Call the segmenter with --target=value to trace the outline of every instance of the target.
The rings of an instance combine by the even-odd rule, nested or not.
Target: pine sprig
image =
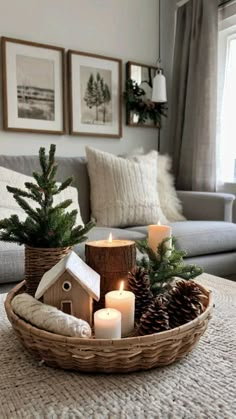
[[[86,233],[95,225],[91,221],[84,226],[76,225],[77,210],[73,210],[69,212],[64,211],[71,205],[72,200],[68,199],[54,206],[53,205],[53,197],[71,185],[73,179],[71,176],[59,185],[55,178],[57,171],[57,165],[55,161],[55,156],[56,146],[51,144],[48,158],[46,155],[45,148],[40,148],[39,153],[39,159],[42,173],[32,172],[36,183],[30,182],[25,183],[26,190],[7,186],[8,193],[11,193],[18,204],[24,211],[27,215],[25,221],[21,222],[17,215],[13,215],[0,221],[0,240],[37,247],[47,248],[72,246],[87,240]],[[37,203],[36,208],[32,207],[28,201],[28,199]]]
[[[168,248],[166,244],[170,240],[168,236],[158,245],[157,254],[148,246],[148,240],[137,241],[136,244],[140,252],[144,255],[141,259],[137,261],[137,265],[144,268],[148,271],[151,285],[151,290],[155,296],[159,294],[159,293],[164,292],[173,281],[175,276],[181,278],[188,280],[192,279],[204,272],[202,268],[196,265],[185,263],[183,258],[186,256],[186,252],[175,248],[176,239],[172,236],[172,247]]]

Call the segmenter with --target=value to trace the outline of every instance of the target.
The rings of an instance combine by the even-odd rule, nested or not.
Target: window
[[[220,21],[219,42],[219,57],[218,66],[219,70],[218,77],[218,156],[218,182],[219,186],[228,182],[236,182],[236,115],[235,111],[236,95],[236,15]]]

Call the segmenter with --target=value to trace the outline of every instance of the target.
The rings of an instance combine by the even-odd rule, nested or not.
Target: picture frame
[[[122,110],[121,77],[122,61],[119,59],[79,51],[69,50],[68,53],[69,79],[70,127],[70,135],[111,138],[121,138],[122,134]]]
[[[3,129],[10,131],[55,134],[65,134],[65,129],[65,52],[64,48],[16,39],[4,37],[2,37],[2,67],[3,89]]]
[[[158,69],[157,67],[145,64],[129,61],[126,64],[126,90],[125,94],[126,102],[126,125],[134,127],[157,128],[159,129],[161,125],[161,115],[164,115],[166,110],[166,104],[157,103],[151,102],[152,92],[152,82]],[[144,96],[138,96],[134,101],[135,92],[131,89],[135,82],[139,88],[144,90],[145,94]],[[142,106],[138,107],[138,103],[140,100]]]

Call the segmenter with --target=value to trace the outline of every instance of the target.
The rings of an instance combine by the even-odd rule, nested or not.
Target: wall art
[[[120,138],[122,134],[121,95],[121,60],[119,59],[70,50],[68,53],[69,61],[69,83],[70,105],[70,133],[73,135]]]
[[[65,54],[63,48],[15,39],[2,37],[3,93],[3,124],[5,130],[28,132],[35,132],[57,134],[63,134],[65,130]]]

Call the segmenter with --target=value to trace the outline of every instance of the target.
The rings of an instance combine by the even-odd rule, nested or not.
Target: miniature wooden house
[[[93,299],[98,301],[100,297],[100,275],[87,265],[73,250],[69,255],[67,255],[62,259],[52,268],[44,274],[38,286],[35,296],[36,299],[41,299],[46,304],[56,307],[66,313],[86,321],[90,324],[92,324],[92,307]]]

